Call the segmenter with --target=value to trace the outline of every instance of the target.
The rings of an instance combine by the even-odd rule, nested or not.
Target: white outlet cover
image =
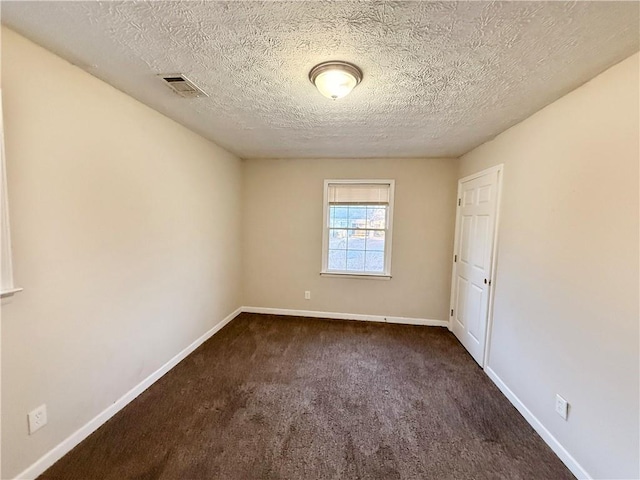
[[[44,404],[29,412],[28,417],[28,426],[30,435],[46,425],[47,423],[47,413],[46,404]]]
[[[556,395],[556,402],[555,409],[558,414],[559,415],[565,420],[567,420],[568,414],[568,407],[569,405],[566,399],[559,395]]]
[[[307,299],[307,300],[311,299],[311,292],[309,291],[305,291],[305,299]]]

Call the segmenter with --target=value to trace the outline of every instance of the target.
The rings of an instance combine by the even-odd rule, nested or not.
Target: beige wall
[[[240,306],[240,264],[241,162],[237,158],[120,92],[3,27],[2,34],[2,69],[6,130],[6,146],[16,283],[25,289],[2,306],[2,479],[15,476]],[[32,436],[27,436],[26,413],[44,402],[48,405],[49,424]]]
[[[249,160],[244,163],[244,305],[250,306],[447,320],[455,207],[457,159],[345,159],[297,160]],[[396,179],[392,266],[392,279],[388,281],[361,279],[320,277],[322,240],[323,179],[353,179],[370,178]],[[312,300],[304,300],[304,290],[312,291]]]
[[[639,447],[639,310],[639,60],[638,53],[489,142],[462,157],[460,177],[498,163],[505,163],[493,332],[489,365],[593,478],[638,478]],[[558,392],[572,404],[567,423],[554,413],[554,397]]]

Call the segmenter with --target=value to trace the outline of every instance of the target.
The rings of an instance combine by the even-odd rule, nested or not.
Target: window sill
[[[11,296],[23,290],[23,288],[11,288],[13,289],[9,289],[1,291],[0,292],[0,298],[3,298]]]
[[[349,273],[327,272],[320,272],[320,275],[324,277],[335,278],[344,278],[376,280],[389,280],[392,278],[391,275],[383,274],[363,274]]]

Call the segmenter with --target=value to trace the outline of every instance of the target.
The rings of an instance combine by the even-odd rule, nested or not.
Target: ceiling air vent
[[[186,98],[207,97],[208,95],[183,75],[179,74],[173,74],[171,75],[160,75],[160,78],[164,81],[166,85],[179,95]]]

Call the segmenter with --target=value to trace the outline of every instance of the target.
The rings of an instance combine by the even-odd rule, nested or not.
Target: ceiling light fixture
[[[310,81],[315,85],[322,95],[333,100],[346,96],[360,83],[363,77],[362,71],[356,65],[341,61],[329,61],[317,65],[310,71],[309,76]]]

